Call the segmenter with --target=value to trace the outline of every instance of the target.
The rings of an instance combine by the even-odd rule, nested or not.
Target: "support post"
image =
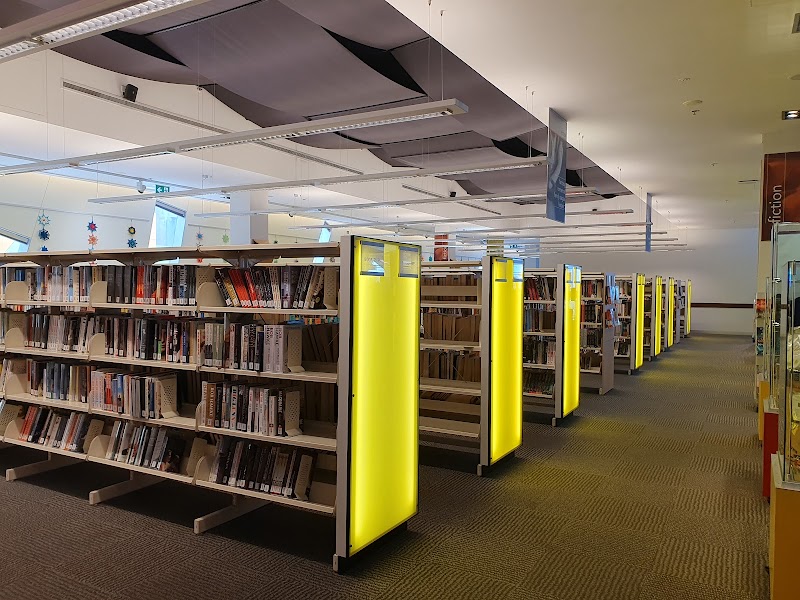
[[[138,490],[157,484],[164,480],[157,476],[150,475],[134,472],[130,472],[130,476],[128,480],[105,487],[98,490],[91,491],[89,495],[89,501],[92,506]]]
[[[46,472],[67,466],[83,462],[81,459],[53,454],[49,454],[46,460],[17,467],[6,469],[6,481],[12,481]]]
[[[232,500],[231,505],[195,519],[194,522],[194,534],[201,534],[213,528],[230,521],[264,506],[268,504],[269,501],[232,495]]]

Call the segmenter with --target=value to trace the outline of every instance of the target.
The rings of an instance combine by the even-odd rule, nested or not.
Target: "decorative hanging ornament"
[[[134,226],[129,226],[128,230],[128,234],[131,236],[135,235],[136,234],[136,230]]]
[[[230,240],[230,238],[227,232],[222,235],[222,241],[224,244],[228,244]]]
[[[88,237],[88,243],[91,247],[90,249],[94,250],[94,248],[98,243],[99,240],[96,234],[90,234]]]
[[[129,248],[135,248],[137,247],[137,243],[136,239],[132,238],[130,238],[127,243]]]
[[[38,224],[43,228],[50,224],[50,218],[43,211],[38,215],[37,220]]]
[[[42,229],[38,231],[38,236],[40,240],[45,241],[49,240],[50,236],[49,232],[43,227]]]
[[[203,237],[203,233],[200,231],[198,231],[196,235],[196,238],[198,242],[202,241],[204,236]]]
[[[87,228],[87,230],[91,232],[95,232],[99,229],[98,228],[97,224],[94,223],[93,219],[88,223]]]
[[[42,252],[48,252],[48,248],[46,246],[42,246],[41,249]]]

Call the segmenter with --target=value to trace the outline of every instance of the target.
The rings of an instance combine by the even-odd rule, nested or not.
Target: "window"
[[[30,238],[27,237],[12,231],[0,228],[0,252],[7,253],[13,253],[26,252],[29,248]]]
[[[186,224],[185,211],[176,207],[163,202],[157,201],[155,206],[149,243],[149,247],[181,247],[183,243],[184,228]]]
[[[329,227],[323,227],[320,231],[320,233],[318,241],[321,243],[326,243],[330,242],[332,231]],[[313,259],[313,263],[323,263],[325,258],[321,257],[316,257]],[[327,226],[327,221],[323,223]]]

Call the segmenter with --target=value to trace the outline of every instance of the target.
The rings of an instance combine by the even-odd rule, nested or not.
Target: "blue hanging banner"
[[[554,110],[550,108],[549,115],[549,127],[547,161],[547,179],[546,218],[565,224],[566,188],[567,135],[567,121]]]

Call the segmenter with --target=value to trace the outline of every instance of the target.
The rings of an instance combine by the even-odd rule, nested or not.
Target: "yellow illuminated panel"
[[[692,284],[691,280],[687,280],[686,289],[687,296],[686,301],[685,329],[687,336],[691,330],[691,310],[692,288]]]
[[[653,279],[652,292],[652,303],[653,314],[651,320],[651,325],[653,328],[652,332],[654,343],[654,355],[659,355],[662,349],[661,347],[662,337],[661,333],[662,325],[661,323],[662,311],[663,278],[658,276]]]
[[[675,308],[675,281],[671,276],[669,279],[667,298],[668,303],[667,328],[667,347],[672,347],[674,340],[674,332],[675,316],[674,312]]]
[[[353,554],[416,514],[418,497],[418,391],[419,339],[419,247],[354,238],[352,298],[352,353],[350,439],[349,555]],[[408,257],[416,252],[416,262]]]
[[[638,274],[635,282],[632,283],[633,291],[635,295],[633,300],[636,304],[635,342],[635,368],[642,367],[644,354],[644,300],[646,280],[644,275]]]
[[[522,260],[494,257],[492,261],[491,337],[491,395],[490,436],[490,464],[494,463],[520,446],[522,439],[522,367],[523,291]]]
[[[579,407],[580,381],[580,319],[581,297],[581,268],[577,266],[565,265],[565,272],[564,276],[565,284],[564,294],[563,319],[562,402],[562,416],[566,416]]]

